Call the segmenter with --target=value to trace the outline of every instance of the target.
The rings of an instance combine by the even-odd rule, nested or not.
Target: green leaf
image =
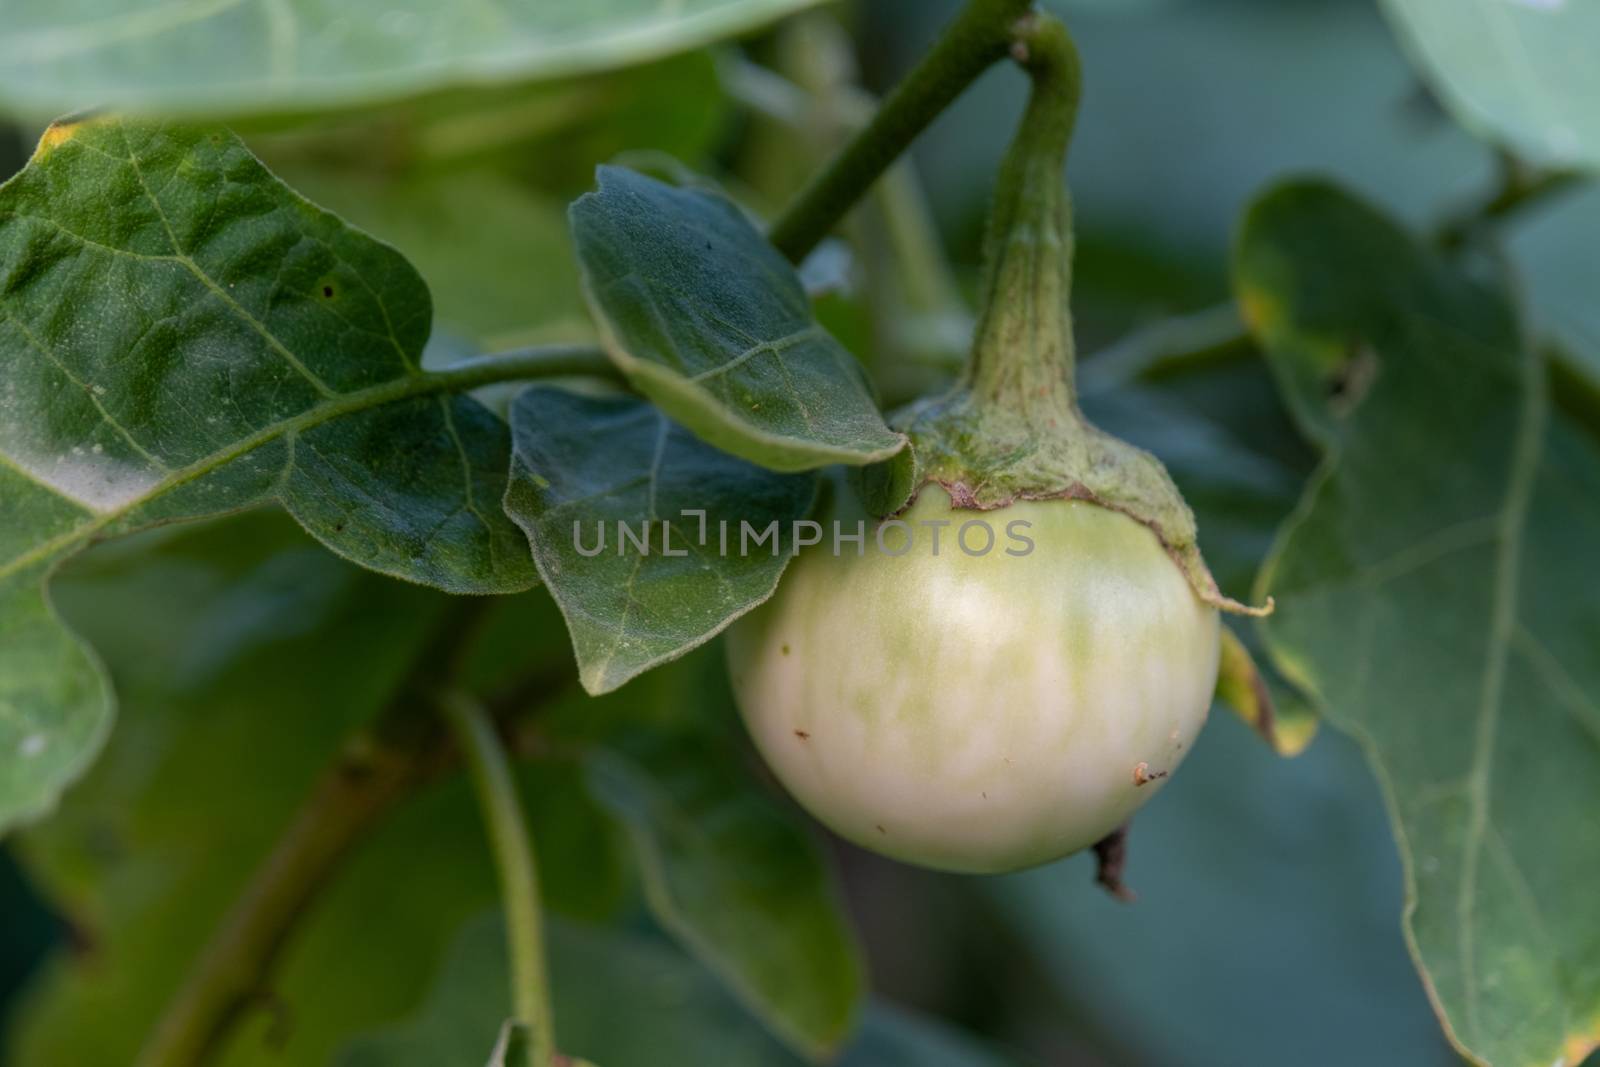
[[[797,1067],[808,1063],[782,1047],[742,1012],[698,965],[665,945],[643,936],[556,921],[549,930],[557,1038],[562,1049],[605,1067]],[[414,1020],[352,1042],[336,1067],[479,1067],[483,1038],[501,1024],[506,996],[504,929],[497,916],[484,915],[464,926],[427,1003]],[[891,1008],[876,1005],[867,1017],[860,1036],[838,1062],[841,1067],[1003,1067],[1013,1062],[952,1031]]]
[[[1306,434],[1324,448],[1324,464],[1282,537],[1264,581],[1280,608],[1263,628],[1278,666],[1319,704],[1331,723],[1361,739],[1385,788],[1406,868],[1408,935],[1453,1042],[1479,1062],[1504,1067],[1580,1062],[1600,1036],[1600,933],[1592,905],[1600,864],[1600,712],[1590,695],[1600,690],[1600,596],[1588,580],[1600,531],[1600,440],[1547,403],[1544,366],[1527,347],[1510,297],[1438,264],[1389,222],[1333,188],[1300,184],[1264,196],[1247,218],[1236,263],[1242,301]]]
[[[101,0],[66,7],[43,0],[18,0],[7,5],[5,34],[0,35],[0,106],[38,117],[97,106],[133,107],[173,114],[238,114],[348,106],[398,98],[457,84],[552,78],[605,70],[695,47],[750,30],[816,0],[690,0],[664,5],[655,0],[612,0],[579,4],[518,0],[465,9],[417,0],[350,0],[333,7],[307,0],[289,0],[271,5],[231,3],[132,8]]]
[[[587,396],[554,387],[534,386],[522,391],[512,406],[514,452],[505,510],[526,531],[538,568],[566,618],[584,687],[592,694],[604,693],[700,645],[771,595],[792,553],[791,523],[805,516],[815,495],[816,478],[802,474],[777,474],[717,451],[674,423],[649,403],[625,396]],[[775,523],[778,532],[764,543],[745,546],[744,535],[759,536]]]
[[[699,1067],[720,1063],[745,1067],[798,1067],[800,1063],[735,1006],[708,976],[686,958],[652,940],[594,928],[552,922],[548,934],[556,1033],[562,1052],[581,1055],[605,1067]],[[486,1041],[500,1025],[506,1010],[506,962],[503,924],[497,915],[485,915],[467,924],[461,931],[428,1000],[414,1020],[352,1042],[336,1063],[338,1067],[480,1067]]]
[[[573,252],[562,200],[524,187],[509,175],[487,168],[393,176],[309,166],[302,161],[275,170],[292,186],[312,200],[394,246],[429,279],[439,328],[468,339],[485,352],[527,345],[592,340],[594,333],[572,264]]]
[[[1600,38],[1600,9],[1593,4],[1555,0],[1497,0],[1465,15],[1455,0],[1386,0],[1383,5],[1431,81],[1455,114],[1469,127],[1497,141],[1506,143],[1528,158],[1544,162],[1600,166],[1600,69],[1593,61],[1593,47]]]
[[[638,389],[656,402],[667,414],[716,447],[774,470],[799,471],[836,463],[862,465],[886,458],[901,449],[904,440],[885,425],[859,363],[816,322],[797,274],[731,201],[711,191],[670,186],[621,167],[599,168],[599,188],[573,204],[571,218],[587,297],[613,359]]]
[[[343,743],[393,693],[449,601],[441,595],[361,571],[322,550],[280,512],[264,510],[211,523],[152,531],[95,548],[71,561],[55,583],[64,616],[101,649],[124,697],[120,721],[102,757],[51,819],[20,834],[15,844],[33,882],[72,923],[80,942],[58,948],[0,1039],[0,1062],[23,1064],[129,1064],[197,954]],[[470,789],[455,775],[411,798],[351,854],[298,928],[273,979],[274,1002],[251,1006],[221,1064],[232,1067],[325,1063],[353,1028],[370,1028],[409,1010],[424,992],[457,924],[495,904],[495,877]],[[542,859],[544,899],[557,911],[596,920],[614,917],[625,889],[626,842],[613,820],[590,799],[576,763],[555,758],[532,761],[518,776]],[[520,639],[558,645],[559,619],[521,612]],[[481,1067],[495,1036],[491,1028],[474,1049]],[[545,597],[534,593],[500,600],[508,608]],[[293,1024],[281,1029],[273,1021],[280,1009]]]
[[[813,1059],[826,1058],[842,1044],[853,1028],[866,984],[858,952],[829,869],[809,832],[755,789],[740,765],[740,752],[710,731],[654,732],[631,730],[614,748],[589,759],[592,790],[630,829],[648,903],[657,920],[727,984],[740,1000],[789,1043]]]
[[[442,395],[417,365],[431,323],[428,290],[402,257],[294,195],[227,133],[97,119],[49,129],[31,163],[0,190],[0,497],[6,516],[0,551],[0,828],[44,810],[90,758],[109,721],[110,699],[91,655],[54,619],[44,587],[54,564],[89,541],[153,524],[213,515],[268,501],[280,502],[328,548],[373,569],[456,592],[504,592],[528,588],[537,578],[519,532],[499,510],[510,449],[503,424],[473,400]]]

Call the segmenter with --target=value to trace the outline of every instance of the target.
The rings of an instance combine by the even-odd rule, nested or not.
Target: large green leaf
[[[806,515],[817,489],[814,475],[773,473],[706,445],[645,401],[621,395],[587,396],[554,387],[536,386],[523,390],[512,406],[514,453],[505,511],[526,530],[539,571],[565,614],[584,687],[594,695],[615,689],[639,674],[700,645],[771,595],[793,551],[790,525]],[[745,537],[763,536],[774,523],[778,532],[753,545]]]
[[[1590,579],[1600,528],[1600,440],[1547,402],[1542,364],[1527,347],[1509,297],[1435,263],[1390,222],[1332,188],[1300,184],[1263,197],[1248,216],[1237,258],[1240,295],[1303,428],[1326,451],[1322,469],[1282,536],[1264,583],[1280,606],[1265,628],[1278,665],[1319,702],[1331,722],[1361,739],[1383,784],[1405,861],[1408,935],[1452,1039],[1479,1062],[1506,1067],[1580,1062],[1600,1037],[1600,925],[1593,904],[1600,864],[1600,742],[1600,593]]]
[[[71,562],[56,583],[65,616],[101,649],[125,699],[120,723],[104,755],[51,819],[21,834],[18,846],[35,884],[74,924],[81,946],[60,948],[7,1032],[0,1062],[22,1066],[129,1063],[198,952],[348,735],[390,696],[449,602],[443,596],[361,571],[323,551],[279,513],[267,510],[191,527],[149,532],[97,548]],[[223,1061],[229,1067],[326,1062],[352,1029],[374,1026],[410,1010],[424,992],[457,924],[494,904],[495,879],[472,793],[458,775],[409,800],[352,855],[306,916],[273,981],[274,1000],[293,1024],[277,1033],[268,1004],[254,1005]],[[622,904],[625,841],[609,817],[589,799],[577,764],[550,758],[531,763],[518,777],[542,860],[545,900],[560,913],[603,920]],[[558,647],[560,623],[553,611],[521,610],[513,621],[523,647],[542,629]],[[545,599],[536,593],[502,601],[509,608]],[[481,1067],[495,1036],[491,1029],[477,1050]]]
[[[350,0],[331,6],[310,0],[233,0],[130,6],[107,0],[16,0],[8,5],[0,42],[0,106],[38,116],[97,106],[153,108],[168,113],[232,114],[344,106],[400,97],[457,84],[558,77],[603,70],[694,47],[744,31],[808,5],[816,0],[598,0],[582,3],[518,0],[464,7],[415,0]]]
[[[1572,0],[1479,0],[1466,11],[1458,0],[1385,0],[1383,5],[1446,102],[1467,125],[1540,161],[1600,166],[1600,67],[1593,62],[1595,44],[1600,40],[1600,6]]]
[[[0,499],[7,520],[0,532],[0,827],[44,809],[90,757],[109,719],[109,694],[91,656],[54,618],[44,587],[54,564],[89,541],[137,528],[278,501],[329,548],[368,567],[456,592],[503,592],[526,588],[537,579],[521,535],[499,509],[510,448],[503,424],[471,399],[440,395],[418,365],[431,323],[428,290],[402,257],[293,194],[228,134],[187,128],[99,120],[50,128],[30,164],[0,190]]]
[[[598,189],[573,204],[571,218],[587,295],[613,359],[639,389],[690,430],[725,451],[776,470],[804,470],[833,463],[866,464],[894,455],[905,442],[884,424],[860,365],[816,320],[795,272],[734,204],[718,194],[695,188],[675,188],[622,167],[600,167]]]
[[[812,1057],[827,1058],[852,1031],[867,982],[828,867],[808,831],[751,786],[735,748],[706,731],[654,735],[634,730],[615,748],[590,759],[592,791],[630,828],[648,902],[658,921],[725,982],[740,999],[792,1045]]]
[[[603,1067],[799,1067],[806,1063],[767,1035],[692,961],[650,938],[557,922],[549,930],[556,1033],[563,1051],[583,1056]],[[481,1067],[485,1035],[494,1035],[507,1004],[504,929],[496,916],[484,916],[464,926],[427,1004],[414,1020],[352,1042],[336,1067]],[[838,1061],[840,1067],[1002,1067],[1011,1061],[958,1034],[887,1007],[877,1006],[869,1014],[858,1039]]]

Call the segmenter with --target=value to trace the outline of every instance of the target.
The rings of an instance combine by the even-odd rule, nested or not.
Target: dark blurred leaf
[[[898,452],[904,440],[885,426],[859,363],[817,323],[795,272],[732,202],[717,194],[693,188],[676,188],[620,167],[601,167],[598,191],[584,195],[572,208],[571,218],[587,295],[613,359],[636,386],[672,417],[714,446],[774,470],[805,470],[833,463],[866,464]]]
[[[1237,268],[1243,306],[1276,365],[1286,400],[1327,457],[1302,506],[1285,529],[1263,583],[1278,599],[1280,611],[1263,626],[1276,661],[1337,725],[1362,739],[1385,788],[1406,862],[1407,927],[1425,977],[1454,1040],[1480,1062],[1502,1066],[1580,1061],[1600,1038],[1600,929],[1593,906],[1600,861],[1600,741],[1600,596],[1589,581],[1600,524],[1600,442],[1547,403],[1544,367],[1525,344],[1511,298],[1438,265],[1387,220],[1331,187],[1297,184],[1266,195],[1253,209],[1243,230]]]
[[[604,1067],[799,1067],[806,1062],[782,1047],[755,1024],[701,968],[664,945],[644,937],[556,922],[549,932],[557,1036],[562,1050]],[[485,916],[464,927],[421,1018],[383,1034],[359,1040],[338,1062],[338,1067],[478,1067],[482,1055],[458,1051],[462,1040],[482,1043],[482,1033],[493,1033],[504,1013],[506,972],[502,927],[497,917]],[[869,1014],[860,1037],[838,1062],[841,1067],[1001,1067],[1010,1062],[947,1029],[924,1023],[895,1010],[878,1007]]]
[[[335,7],[299,0],[269,6],[222,4],[209,7],[128,9],[104,0],[91,0],[68,7],[42,0],[18,0],[8,5],[6,33],[0,39],[0,105],[38,118],[98,106],[162,111],[168,114],[241,114],[347,106],[399,98],[458,84],[562,77],[623,66],[735,35],[808,5],[815,0],[686,0],[664,6],[655,0],[623,0],[570,5],[522,0],[466,9],[414,0],[349,0]]]
[[[814,476],[777,474],[711,448],[646,402],[627,396],[587,396],[554,387],[536,386],[523,391],[512,406],[514,453],[505,510],[526,531],[540,572],[565,615],[585,689],[596,695],[619,687],[638,674],[697,647],[771,595],[792,553],[790,523],[805,516],[817,491]],[[744,522],[757,533],[776,526],[769,545],[743,549]],[[625,541],[623,526],[644,545]]]
[[[1002,951],[1028,954],[1060,1007],[1038,1018],[1053,1031],[1086,1029],[1104,1063],[1190,1067],[1403,1065],[1407,1067],[1461,1067],[1430,1011],[1397,924],[1401,874],[1375,785],[1355,745],[1336,731],[1325,729],[1305,754],[1291,761],[1273,757],[1247,727],[1228,716],[1214,716],[1159,804],[1151,806],[1132,823],[1126,877],[1139,898],[1132,907],[1113,900],[1094,884],[1093,858],[1085,855],[1023,875],[985,881],[980,888],[997,900],[999,919],[1016,929],[1015,946]]]
[[[826,862],[811,835],[790,814],[756,791],[741,765],[738,750],[707,731],[653,735],[637,730],[619,738],[618,747],[590,760],[592,791],[630,828],[650,907],[658,921],[728,985],[740,1000],[796,1048],[822,1059],[844,1043],[856,1021],[866,983],[855,942]]]
[[[73,562],[56,584],[63,615],[101,649],[124,698],[122,718],[102,760],[66,798],[57,816],[23,836],[20,850],[41,890],[73,922],[84,948],[61,951],[38,980],[0,1058],[20,1065],[129,1063],[197,952],[347,735],[383,702],[408,666],[446,598],[360,571],[324,552],[278,513],[257,512],[217,523],[148,533],[96,549]],[[459,921],[493,904],[495,883],[470,790],[457,779],[430,789],[395,813],[322,897],[288,952],[273,990],[290,1026],[267,1039],[272,1013],[260,1005],[225,1064],[323,1063],[352,1027],[371,1026],[408,1010],[425,988],[442,945]],[[564,912],[600,918],[616,913],[623,889],[622,842],[610,820],[589,799],[573,764],[541,759],[522,772],[528,813],[545,862],[545,900]],[[479,1051],[481,1063],[494,1039],[491,1029]]]
[[[1467,126],[1535,161],[1600,166],[1600,67],[1593,62],[1593,48],[1600,39],[1600,7],[1566,0],[1509,0],[1482,7],[1467,17],[1453,0],[1384,0],[1383,6],[1445,102]]]
[[[55,619],[43,587],[54,564],[89,541],[153,524],[218,514],[263,501],[281,501],[309,531],[338,553],[374,569],[461,593],[524,590],[537,579],[523,539],[498,506],[510,457],[505,426],[471,398],[427,395],[417,362],[430,329],[430,295],[402,257],[301,199],[267,172],[231,134],[95,119],[49,129],[29,166],[0,190],[0,355],[6,379],[0,403],[0,497],[6,516],[0,545],[0,828],[43,810],[88,761],[110,721],[110,697],[91,655]]]
[[[931,1022],[879,1003],[868,1012],[859,1034],[840,1063],[840,1067],[1016,1067],[1017,1061],[949,1027]]]
[[[703,972],[662,944],[611,931],[554,923],[548,929],[556,1034],[561,1051],[610,1067],[705,1067],[712,1064],[797,1067],[799,1063],[738,1010]],[[384,1033],[356,1040],[336,1062],[340,1067],[482,1067],[486,1045],[500,1027],[507,1003],[504,928],[497,916],[485,916],[464,926],[418,1019]]]
[[[563,197],[577,194],[591,185],[594,166],[626,151],[652,150],[696,160],[710,149],[727,116],[713,51],[703,50],[600,74],[551,82],[457,88],[383,106],[310,116],[275,116],[233,125],[280,172],[284,164],[376,176],[436,176],[462,170],[494,169],[515,179],[518,185]]]

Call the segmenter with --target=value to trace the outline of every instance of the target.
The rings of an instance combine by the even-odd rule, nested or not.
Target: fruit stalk
[[[1064,181],[1065,158],[1076,121],[1081,90],[1081,66],[1076,48],[1062,23],[1048,15],[1032,13],[1017,22],[1011,54],[1032,78],[1033,88],[1023,120],[1001,167],[985,245],[986,272],[980,305],[983,309],[963,384],[979,405],[1003,409],[1027,420],[1053,425],[1076,419],[1075,356],[1069,305],[1072,246],[1070,204]]]

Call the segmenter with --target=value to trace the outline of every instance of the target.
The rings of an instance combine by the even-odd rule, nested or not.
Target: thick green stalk
[[[539,884],[531,834],[526,824],[509,762],[490,715],[476,699],[461,691],[446,691],[439,698],[441,708],[456,737],[480,803],[500,881],[509,947],[513,1017],[531,1028],[534,1067],[552,1067],[555,1063],[555,1036],[545,956]]]
[[[1013,43],[1013,27],[1029,10],[1031,0],[971,0],[942,34],[936,44],[886,99],[872,119],[797,196],[771,228],[768,239],[794,263],[803,260],[934,118],[944,111],[985,69],[1006,56]]]
[[[1019,25],[1013,54],[1033,79],[1033,89],[1023,120],[1001,167],[986,242],[986,271],[973,350],[962,381],[978,405],[1004,408],[1035,424],[1062,425],[1076,417],[1075,352],[1069,307],[1072,247],[1069,199],[1064,180],[1065,156],[1075,125],[1081,89],[1081,70],[1077,51],[1063,24],[1050,16],[1034,15]]]

